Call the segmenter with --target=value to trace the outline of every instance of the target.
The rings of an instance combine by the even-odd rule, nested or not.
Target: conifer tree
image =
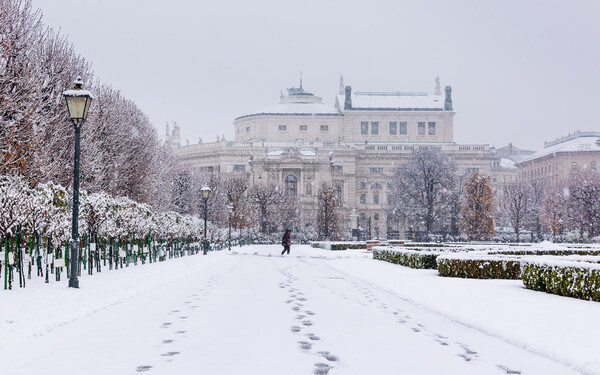
[[[494,231],[493,200],[490,177],[473,171],[465,183],[465,188],[464,198],[461,209],[461,225],[463,230],[471,240],[487,240],[493,235]]]

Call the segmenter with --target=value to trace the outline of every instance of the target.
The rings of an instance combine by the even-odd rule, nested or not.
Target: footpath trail
[[[240,251],[212,253],[205,257],[200,255],[155,265],[178,275],[147,288],[131,286],[133,292],[110,299],[110,293],[102,294],[93,309],[73,317],[64,311],[65,320],[50,323],[16,345],[0,348],[1,374],[57,374],[70,373],[105,374],[392,374],[573,374],[573,370],[449,319],[403,299],[370,283],[331,268],[328,259],[302,252],[284,257],[279,256],[279,247],[263,247],[261,251]],[[119,282],[102,283],[89,277],[90,289],[118,288]],[[27,324],[35,314],[24,314],[21,322],[17,316],[13,317],[17,323]],[[129,280],[125,271],[113,276]],[[36,314],[44,315],[44,308],[39,308]],[[59,298],[64,289],[56,291]]]

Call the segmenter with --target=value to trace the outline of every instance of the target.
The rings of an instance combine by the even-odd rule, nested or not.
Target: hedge
[[[600,265],[596,263],[581,262],[559,259],[533,257],[523,258],[521,264],[523,282],[526,288],[538,291],[542,291],[553,294],[600,302]]]
[[[491,256],[482,254],[446,254],[437,258],[437,267],[441,276],[448,277],[474,278],[477,279],[520,279],[520,258],[512,257]]]
[[[311,242],[311,247],[316,248],[320,248],[328,250],[337,251],[344,250],[359,249],[366,250],[367,248],[365,242],[336,242],[316,241]]]
[[[373,259],[381,260],[413,268],[422,269],[433,269],[437,268],[436,257],[441,254],[441,252],[409,250],[405,249],[394,249],[382,247],[375,247],[373,251]]]

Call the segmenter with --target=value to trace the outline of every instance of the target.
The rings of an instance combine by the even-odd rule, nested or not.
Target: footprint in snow
[[[311,340],[316,341],[320,340],[320,337],[313,334],[314,333],[310,333],[306,335],[308,336],[307,337]]]
[[[298,344],[300,344],[301,349],[306,350],[307,350],[311,349],[312,345],[310,342],[304,341],[299,341]]]
[[[311,311],[308,311],[307,309],[306,314],[307,314],[311,316],[315,315],[315,313]]]
[[[299,309],[301,308],[297,306],[293,306],[292,309],[292,310],[297,311],[301,310]]]
[[[297,326],[292,326],[291,329],[292,332],[299,332],[301,329],[301,327]]]
[[[506,372],[506,374],[521,374],[521,371],[517,370],[513,370],[505,366],[501,365],[497,365],[497,367]]]
[[[173,323],[168,322],[164,322],[161,326],[161,328],[167,328]]]
[[[142,366],[138,366],[136,369],[137,372],[145,372],[150,371],[150,370],[153,366],[148,365],[144,365]]]
[[[161,354],[161,356],[170,357],[180,354],[180,353],[176,351],[172,351],[170,352],[166,352],[168,353]]]
[[[300,320],[304,318],[305,316],[306,315],[300,314],[296,316],[296,319]]]
[[[175,341],[172,339],[166,339],[161,341],[163,342],[161,343],[165,344],[169,344]]]
[[[312,324],[312,321],[308,320],[306,320],[301,323],[305,326],[312,326],[313,322]]]

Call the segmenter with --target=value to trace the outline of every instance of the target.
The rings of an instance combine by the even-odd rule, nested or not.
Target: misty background
[[[96,0],[92,2],[69,0],[33,0],[33,6],[42,9],[45,24],[67,36],[78,52],[91,62],[97,76],[137,103],[163,135],[165,122],[174,121],[181,125],[182,142],[215,141],[217,134],[233,140],[233,119],[277,103],[281,91],[298,84],[301,71],[305,89],[323,98],[325,103],[333,105],[341,74],[354,91],[433,91],[436,75],[440,76],[442,86],[452,85],[455,116],[455,143],[487,143],[500,147],[510,142],[523,147],[541,148],[544,142],[578,130],[598,130],[600,126],[593,114],[599,102],[600,1],[449,1],[439,0],[415,1],[333,1],[302,0],[290,2],[272,0],[201,2],[181,0]]]

